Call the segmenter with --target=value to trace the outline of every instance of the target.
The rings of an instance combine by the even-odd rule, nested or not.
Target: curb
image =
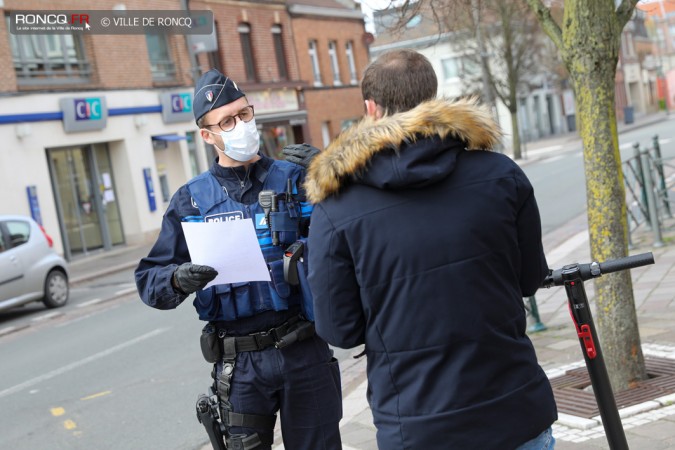
[[[73,278],[69,281],[71,286],[77,285],[95,278],[123,271],[127,269],[134,268],[139,264],[136,260],[131,262],[123,263],[100,270],[99,271],[90,273]]]

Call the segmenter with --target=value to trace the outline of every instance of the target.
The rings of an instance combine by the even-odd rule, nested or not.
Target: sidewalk
[[[581,139],[577,131],[541,139],[534,141],[521,143],[521,148],[522,158],[517,162],[522,166],[559,153],[581,145]],[[617,130],[619,135],[623,133],[644,127],[667,120],[674,118],[661,111],[660,112],[638,116],[632,124],[617,123]],[[506,135],[503,140],[508,144],[511,137]],[[640,142],[644,146],[651,146],[651,142]],[[504,153],[512,157],[512,151],[509,149]]]
[[[652,248],[650,230],[640,229],[633,238],[634,247],[629,254],[654,252],[655,264],[631,270],[635,302],[644,356],[658,356],[675,360],[675,250],[675,219],[668,219],[663,229],[664,247]],[[565,293],[562,287],[539,290],[536,297],[541,322],[548,328],[544,331],[528,333],[535,347],[540,363],[551,379],[562,375],[566,369],[583,366],[583,358],[577,337],[569,315]],[[344,414],[341,427],[344,450],[376,450],[375,431],[370,410],[366,401],[366,358],[349,358],[341,362]],[[649,450],[675,448],[675,394],[656,401],[652,401],[620,411],[628,442],[632,450]],[[549,267],[556,269],[573,262],[591,262],[585,214],[543,237]],[[98,253],[70,262],[71,282],[76,284],[108,273],[135,268],[139,260],[149,252],[150,244],[119,247],[109,252]],[[572,416],[562,414],[554,426],[556,449],[609,449],[599,418],[579,420]],[[559,150],[580,142],[576,133],[561,137],[528,143],[525,163],[556,154]],[[619,126],[619,133],[668,119],[663,113],[636,119],[635,124]],[[593,282],[584,283],[589,299],[593,300]],[[204,441],[194,447],[204,450],[211,448],[204,435]],[[278,428],[275,450],[283,450]],[[350,354],[357,355],[362,348],[356,348]]]

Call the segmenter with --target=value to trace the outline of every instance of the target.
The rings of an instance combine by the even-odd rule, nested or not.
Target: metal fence
[[[633,144],[634,156],[623,162],[622,167],[626,189],[626,195],[628,222],[628,237],[629,245],[632,246],[631,234],[635,232],[639,227],[644,226],[650,229],[653,235],[653,246],[658,247],[663,246],[662,235],[663,221],[667,218],[671,218],[675,203],[675,193],[671,193],[675,185],[675,179],[669,181],[665,174],[675,172],[675,166],[671,161],[662,159],[658,135],[654,135],[651,147],[641,149],[639,143]]]

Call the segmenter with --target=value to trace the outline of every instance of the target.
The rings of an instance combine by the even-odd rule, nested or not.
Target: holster
[[[212,323],[208,323],[202,330],[200,338],[200,345],[204,359],[210,363],[215,363],[221,359],[222,355],[222,339],[219,338],[218,331]]]

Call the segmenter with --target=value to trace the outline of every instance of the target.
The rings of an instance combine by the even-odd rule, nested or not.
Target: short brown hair
[[[422,102],[436,97],[438,84],[436,75],[432,66],[427,58],[414,50],[403,49],[401,50],[394,50],[384,53],[368,66],[364,74],[361,87],[363,100],[372,100],[384,109],[385,115],[410,110]]]

